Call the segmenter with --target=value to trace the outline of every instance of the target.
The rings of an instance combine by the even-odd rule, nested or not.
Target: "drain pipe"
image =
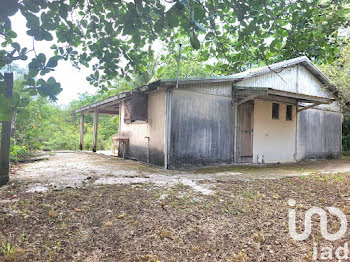
[[[146,136],[145,135],[145,139],[147,139],[147,149],[148,147],[147,154],[147,164],[149,164],[150,160],[150,137]]]
[[[181,55],[182,44],[180,42],[179,47],[178,61],[177,64],[177,73],[176,84],[176,88],[178,88],[178,84],[180,71],[180,67]]]

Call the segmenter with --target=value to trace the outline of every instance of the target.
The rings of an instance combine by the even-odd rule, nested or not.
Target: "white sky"
[[[55,71],[42,77],[46,79],[52,76],[61,84],[63,91],[59,94],[57,104],[60,105],[65,105],[75,99],[79,98],[79,94],[82,93],[87,92],[93,95],[98,89],[90,85],[86,78],[92,71],[90,68],[83,67],[79,70],[73,67],[69,61],[59,61],[58,65]],[[17,33],[17,40],[20,44],[22,48],[27,47],[28,49],[32,49],[32,38],[26,34],[27,29],[26,26],[26,21],[19,11],[17,14],[11,17],[12,25],[13,30]],[[35,48],[37,53],[43,53],[46,55],[47,59],[53,55],[53,53],[50,47],[55,42],[39,41],[35,41]],[[27,61],[15,62],[21,67],[25,68],[31,59],[34,54],[30,53]]]

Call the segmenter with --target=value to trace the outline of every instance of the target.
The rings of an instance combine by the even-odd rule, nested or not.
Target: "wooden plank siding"
[[[210,84],[194,84],[171,90],[171,125],[169,155],[169,167],[184,165],[201,164],[209,164],[223,162],[231,163],[233,159],[233,118],[232,95],[232,83],[212,83]]]
[[[342,117],[340,113],[313,109],[309,109],[298,113],[298,128],[297,132],[298,138],[297,137],[298,145],[298,153],[297,160],[317,158],[337,158],[341,156],[341,133]]]

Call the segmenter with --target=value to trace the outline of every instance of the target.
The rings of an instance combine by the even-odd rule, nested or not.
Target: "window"
[[[133,123],[137,121],[147,122],[148,95],[142,92],[138,91],[133,91],[133,92],[130,97],[129,97],[124,100],[124,122],[127,123]]]
[[[292,120],[292,105],[287,105],[286,108],[286,120]]]
[[[272,106],[272,119],[279,119],[279,104],[273,103]]]

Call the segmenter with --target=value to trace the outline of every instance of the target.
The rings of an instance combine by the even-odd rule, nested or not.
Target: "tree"
[[[187,40],[182,45],[180,64],[180,71],[179,78],[194,77],[208,77],[214,74],[213,66],[203,61],[198,51],[193,51]],[[159,57],[157,61],[159,61],[157,66],[158,68],[155,78],[159,79],[163,78],[171,78],[176,79],[177,75],[178,51],[179,50],[175,48],[174,50],[165,50],[163,54]]]
[[[336,59],[333,63],[329,64],[321,65],[321,70],[327,75],[338,90],[339,94],[340,101],[342,106],[344,116],[342,133],[343,135],[343,151],[350,153],[350,43],[344,48],[343,48],[338,59]]]
[[[339,57],[333,63],[321,65],[320,67],[323,72],[329,77],[338,90],[339,94],[344,110],[347,112],[349,111],[350,99],[350,44],[349,44],[343,48],[340,53]]]
[[[91,62],[94,73],[87,79],[97,87],[106,88],[118,75],[128,80],[133,72],[145,72],[149,62],[154,60],[153,42],[158,39],[171,49],[179,40],[190,39],[192,48],[199,50],[199,55],[204,62],[213,57],[217,60],[217,71],[221,73],[232,73],[243,70],[249,65],[261,62],[267,63],[301,55],[306,55],[320,61],[332,61],[338,52],[338,29],[349,25],[349,0],[336,1],[326,0],[293,1],[281,0],[251,0],[247,1],[229,0],[147,0],[117,1],[101,0],[97,1],[85,0],[54,1],[38,0],[2,0],[0,15],[0,36],[2,40],[0,54],[0,67],[17,60],[26,60],[29,51],[34,52],[35,56],[29,64],[29,71],[26,77],[26,83],[31,94],[39,93],[54,99],[60,91],[59,85],[52,77],[46,81],[41,77],[53,70],[60,59],[71,60],[75,66],[88,66]],[[19,11],[24,15],[27,21],[27,34],[33,37],[33,50],[22,49],[19,43],[15,42],[16,33],[12,31],[9,17]],[[36,54],[35,41],[52,41],[55,37],[57,43],[52,46],[56,56],[47,59],[43,53]]]

